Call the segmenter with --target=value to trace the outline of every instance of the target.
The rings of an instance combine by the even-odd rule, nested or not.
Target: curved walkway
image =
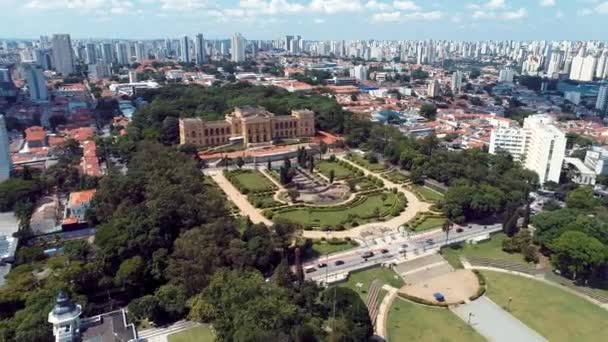
[[[364,237],[365,233],[372,233],[380,228],[396,231],[402,225],[415,217],[418,212],[430,211],[431,204],[426,202],[422,201],[412,193],[406,190],[399,184],[392,182],[378,174],[370,171],[342,157],[337,158],[350,164],[364,172],[365,176],[370,175],[382,179],[386,188],[390,189],[395,188],[400,192],[404,194],[407,200],[407,207],[400,215],[384,222],[377,222],[364,224],[348,230],[335,232],[313,231],[303,231],[303,237],[312,239],[329,238],[344,238],[348,237],[353,238],[357,238]]]
[[[245,195],[241,194],[223,174],[221,170],[214,170],[206,172],[222,189],[233,203],[239,208],[241,215],[249,217],[253,223],[263,223],[269,226],[273,225],[272,221],[263,216],[260,211],[253,206],[247,199]]]
[[[375,324],[375,329],[374,333],[385,340],[387,339],[388,333],[387,325],[389,312],[393,302],[397,298],[399,289],[385,284],[383,287],[384,290],[388,291],[380,304],[378,309],[378,313]]]

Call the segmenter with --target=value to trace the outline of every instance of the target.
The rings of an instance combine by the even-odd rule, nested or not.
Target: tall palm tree
[[[445,244],[447,245],[448,242],[448,238],[450,230],[453,228],[453,222],[449,219],[443,224],[442,229],[445,232],[446,236]]]

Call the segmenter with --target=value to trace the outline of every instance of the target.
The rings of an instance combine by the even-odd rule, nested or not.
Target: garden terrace
[[[252,170],[234,170],[230,171],[224,171],[224,174],[229,181],[243,194],[256,193],[264,193],[278,190],[277,188],[265,175],[258,171]]]
[[[384,164],[379,162],[376,157],[376,162],[372,162],[367,158],[357,153],[350,153],[346,158],[356,164],[372,172],[381,172],[387,170],[387,166]]]
[[[403,184],[409,181],[409,177],[403,173],[397,170],[393,170],[388,172],[381,174],[382,177],[387,179],[392,182],[398,184]]]
[[[358,194],[352,201],[340,205],[323,207],[298,205],[273,211],[266,211],[265,215],[274,219],[285,219],[302,225],[307,228],[322,227],[329,227],[330,229],[339,230],[349,227],[354,227],[360,224],[369,222],[382,221],[386,219],[390,216],[398,216],[405,208],[407,204],[407,200],[403,194],[385,191],[375,191],[364,194]]]
[[[421,213],[417,215],[407,224],[411,230],[418,232],[435,229],[439,229],[443,227],[443,226],[447,220],[444,215],[440,214],[425,213]]]
[[[343,180],[351,178],[357,176],[362,176],[363,172],[359,170],[355,167],[345,162],[337,160],[335,161],[326,160],[322,160],[317,163],[316,168],[319,172],[325,176],[325,177],[330,178],[330,174],[332,169],[334,172],[334,180]]]
[[[443,200],[444,196],[443,194],[429,187],[413,184],[406,186],[411,190],[419,197],[423,200],[429,202],[438,202]]]
[[[264,209],[268,208],[272,208],[284,205],[284,204],[275,200],[274,197],[275,191],[270,191],[268,192],[263,192],[251,193],[247,196],[247,200],[255,207]]]

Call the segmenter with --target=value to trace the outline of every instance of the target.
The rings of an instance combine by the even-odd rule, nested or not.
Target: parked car
[[[425,241],[425,242],[430,245],[434,243],[434,240],[431,238],[430,238]]]

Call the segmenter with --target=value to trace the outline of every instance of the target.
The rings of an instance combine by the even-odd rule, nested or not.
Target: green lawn
[[[427,217],[424,221],[414,228],[414,231],[418,232],[423,231],[442,228],[444,223],[446,222],[446,219],[441,217]]]
[[[454,257],[463,256],[480,257],[500,260],[504,260],[523,264],[527,264],[522,254],[518,253],[507,253],[502,250],[502,243],[506,236],[504,233],[498,233],[492,235],[490,240],[473,245],[474,244],[463,244],[460,248],[460,246],[449,247],[442,250],[442,254],[449,259]],[[454,230],[449,234],[458,234]]]
[[[196,326],[187,330],[173,334],[168,336],[168,342],[211,342],[215,341],[214,335],[212,331],[207,327],[200,326]]]
[[[365,222],[375,220],[373,219],[363,219],[360,217],[368,217],[372,215],[375,208],[379,208],[381,216],[389,212],[398,199],[394,193],[390,192],[385,192],[387,195],[386,200],[382,201],[382,193],[367,195],[362,199],[351,207],[331,209],[298,208],[280,211],[275,213],[274,219],[280,218],[288,220],[308,226],[318,226],[327,225],[334,226],[347,223],[349,214],[358,215],[357,223],[361,224]]]
[[[351,241],[346,241],[340,244],[331,244],[325,241],[317,240],[313,240],[313,249],[317,255],[325,255],[352,249],[358,246],[357,242]]]
[[[325,176],[329,178],[330,172],[331,170],[335,170],[334,171],[335,180],[341,180],[349,178],[355,175],[352,171],[341,165],[337,162],[333,162],[326,160],[319,162],[316,166],[317,170]]]
[[[428,187],[424,186],[416,185],[412,185],[413,189],[421,195],[424,199],[428,201],[435,202],[443,200],[444,195]]]
[[[359,154],[353,152],[352,157],[352,161],[370,171],[375,172],[380,172],[386,170],[386,166],[382,163],[371,163],[363,156]]]
[[[404,284],[403,279],[390,269],[381,267],[380,266],[362,271],[356,272],[350,274],[347,282],[340,284],[339,286],[350,288],[359,294],[364,302],[367,302],[368,290],[374,279],[379,279],[385,284],[387,284],[400,289]],[[378,300],[380,301],[386,293],[381,291]],[[362,284],[362,286],[358,288],[357,284]]]
[[[552,342],[559,341],[605,341],[608,324],[608,311],[601,308],[579,297],[557,287],[545,284],[539,281],[513,275],[495,272],[484,272],[488,284],[486,293],[493,301],[502,306],[506,305],[509,297],[513,298],[510,305],[511,314]]]
[[[407,176],[400,172],[396,170],[394,170],[387,173],[383,174],[382,173],[382,177],[387,179],[392,182],[397,183],[404,183],[410,179]]]
[[[420,305],[404,300],[397,298],[390,309],[387,325],[388,333],[388,341],[405,341],[446,342],[465,342],[484,341],[486,340],[458,317],[450,311],[444,308],[433,308]]]
[[[261,172],[252,170],[237,170],[229,172],[229,173],[236,178],[237,181],[249,192],[270,191],[275,189],[275,185],[264,175]]]

